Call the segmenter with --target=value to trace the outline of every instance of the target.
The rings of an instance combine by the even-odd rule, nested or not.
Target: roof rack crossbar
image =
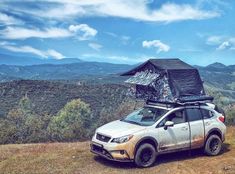
[[[147,99],[146,104],[154,105],[163,106],[168,107],[166,108],[178,106],[193,105],[202,105],[208,103],[212,103],[213,99],[213,97],[205,97],[204,99],[192,100],[184,101],[186,100],[179,100],[175,102],[164,101],[160,101],[148,100]]]

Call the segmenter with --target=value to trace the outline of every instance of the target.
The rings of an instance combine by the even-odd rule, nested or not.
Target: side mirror
[[[174,122],[170,121],[166,121],[165,125],[164,126],[165,131],[168,127],[173,127],[174,126]]]

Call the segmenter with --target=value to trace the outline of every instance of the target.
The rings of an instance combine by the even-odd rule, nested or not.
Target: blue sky
[[[227,65],[235,63],[235,0],[123,0],[37,0],[27,0],[23,1],[15,0],[1,0],[0,5],[0,54],[6,54],[20,56],[32,57],[44,59],[61,59],[70,57],[74,57],[89,61],[95,61],[133,64],[144,61],[150,58],[179,58],[191,64],[198,65],[207,65],[214,62],[220,62]]]

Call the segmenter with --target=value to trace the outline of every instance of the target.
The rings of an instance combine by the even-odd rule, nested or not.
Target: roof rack
[[[169,108],[176,107],[176,103],[169,102],[157,101],[151,100],[147,100],[146,103],[148,105],[153,105],[163,107]]]
[[[206,103],[212,103],[212,102],[214,98],[210,96],[203,96],[201,97],[196,99],[194,98],[188,98],[184,97],[186,98],[177,99],[177,101],[176,102],[162,101],[147,100],[146,103],[146,104],[150,105],[154,105],[159,106],[170,108],[178,106],[195,105],[206,105]]]

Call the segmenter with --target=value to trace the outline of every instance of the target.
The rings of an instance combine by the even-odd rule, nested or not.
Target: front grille
[[[94,144],[92,144],[91,148],[93,149],[91,150],[98,152],[98,153],[102,153],[103,152],[103,148]]]
[[[108,142],[111,138],[111,137],[99,134],[98,132],[96,135],[96,139],[97,139],[103,142]]]
[[[103,149],[104,148],[95,144],[91,144],[91,151],[94,153],[98,154],[102,156],[105,156],[107,158],[112,159],[112,156],[111,155],[107,150]]]

